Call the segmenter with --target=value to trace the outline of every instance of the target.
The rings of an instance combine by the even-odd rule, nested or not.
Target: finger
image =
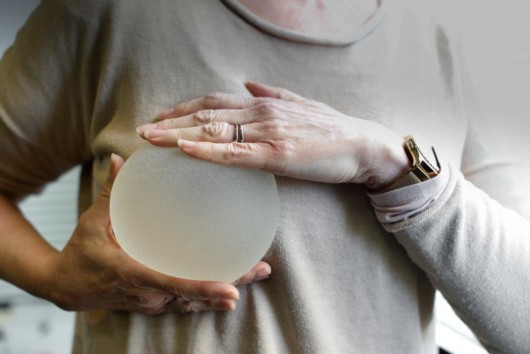
[[[124,160],[120,156],[113,153],[110,158],[109,173],[106,181],[103,187],[100,192],[100,196],[107,198],[110,197],[111,190],[114,182],[119,171],[124,164]]]
[[[192,313],[208,311],[233,311],[236,307],[236,301],[228,299],[221,298],[205,300],[196,300],[192,301],[186,300],[182,298],[177,298],[169,305],[168,311],[177,311],[183,313]]]
[[[174,147],[178,146],[178,140],[183,139],[195,141],[209,141],[219,143],[229,142],[233,140],[235,126],[226,123],[215,122],[199,127],[164,130],[153,130],[144,132],[142,137],[153,145],[163,147]]]
[[[221,144],[206,142],[196,142],[179,139],[178,145],[184,153],[192,157],[199,159],[227,165],[236,165],[244,167],[260,169],[273,173],[273,170],[275,154],[269,151],[270,147],[265,143],[227,143]]]
[[[134,271],[134,275],[138,284],[150,287],[164,291],[178,297],[182,297],[189,300],[196,299],[223,298],[233,300],[239,299],[239,292],[235,286],[226,283],[210,281],[202,281],[183,279],[163,274],[138,264]]]
[[[117,176],[120,170],[124,163],[124,160],[118,155],[112,154],[110,158],[109,173],[106,181],[100,192],[100,193],[94,204],[92,209],[102,218],[109,218],[109,206],[110,198],[112,187]]]
[[[207,141],[219,143],[224,143],[231,142],[234,138],[235,125],[233,125],[222,122],[214,122],[203,126],[197,127],[179,129],[161,130],[157,130],[147,131],[143,134],[143,138],[156,146],[165,147],[174,147],[178,146],[178,140],[182,139],[194,141]]]
[[[178,146],[178,140],[195,141],[219,143],[229,143],[236,140],[236,125],[222,122],[214,122],[203,126],[179,129],[161,130],[154,130],[145,132],[143,138],[155,146],[166,147],[174,147]],[[258,124],[246,124],[241,126],[241,133],[240,142],[256,142],[261,141],[266,138],[270,140],[273,136],[265,136],[263,128]]]
[[[255,120],[257,116],[256,112],[246,109],[220,109],[216,110],[204,110],[188,115],[182,117],[163,120],[156,123],[144,125],[137,128],[137,133],[142,137],[148,139],[151,131],[156,130],[165,130],[186,128],[207,125],[216,122],[223,122],[231,124],[241,123],[242,124],[249,123]]]
[[[254,97],[266,97],[279,99],[288,101],[297,102],[306,101],[305,98],[286,89],[278,87],[269,86],[264,84],[252,81],[249,81],[244,84],[249,91]]]
[[[266,279],[270,277],[271,272],[271,268],[269,264],[265,262],[260,261],[246,274],[231,284],[236,285],[240,285],[249,283]]]
[[[196,300],[190,300],[184,297],[176,297],[167,293],[163,292],[163,294],[157,294],[153,296],[149,294],[140,294],[130,296],[111,305],[112,310],[134,312],[152,315],[157,315],[169,312],[173,312],[177,311],[183,313],[187,313],[209,311],[233,311],[236,307],[236,300],[221,298],[202,299]],[[144,293],[147,291],[143,290]]]
[[[172,118],[180,117],[192,114],[202,110],[233,109],[241,109],[250,107],[264,101],[255,97],[221,93],[213,93],[205,96],[180,103],[173,108],[166,111],[159,115],[159,119],[162,120]]]

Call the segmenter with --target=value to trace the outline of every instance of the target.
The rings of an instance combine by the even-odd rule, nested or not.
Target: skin
[[[308,100],[288,90],[249,81],[246,85],[253,97],[240,96],[218,93],[182,103],[161,115],[157,123],[142,126],[137,129],[140,136],[154,145],[164,147],[179,146],[183,152],[192,157],[224,164],[256,168],[277,175],[327,183],[360,183],[375,191],[381,190],[392,184],[409,170],[409,161],[403,147],[403,138],[391,130],[377,123],[345,115],[320,102]],[[245,139],[243,143],[233,142],[234,124],[242,124]]]
[[[293,0],[289,1],[281,0],[239,0],[239,2],[256,15],[266,21],[280,27],[291,30],[308,34],[312,33],[335,36],[359,27],[376,11],[377,4],[375,0],[357,0],[353,2],[349,0],[335,0],[331,1],[319,0]]]

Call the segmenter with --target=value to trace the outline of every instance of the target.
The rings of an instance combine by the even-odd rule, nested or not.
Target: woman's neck
[[[378,5],[378,0],[238,0],[240,3],[257,16],[268,22],[280,27],[298,32],[309,34],[319,33],[317,34],[341,35],[361,26],[376,12]]]

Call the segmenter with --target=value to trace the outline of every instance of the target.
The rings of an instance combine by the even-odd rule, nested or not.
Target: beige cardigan
[[[407,221],[382,227],[376,218],[362,185],[332,185],[278,177],[282,220],[274,243],[266,258],[274,272],[269,280],[240,288],[241,300],[233,313],[168,314],[156,317],[119,313],[79,313],[73,350],[77,353],[387,353],[434,353],[433,306],[435,287],[442,291],[458,313],[491,352],[518,353],[530,351],[530,271],[530,223],[508,207],[527,217],[530,213],[521,207],[529,194],[510,180],[515,167],[501,158],[474,115],[470,90],[461,73],[461,65],[445,30],[413,1],[391,1],[371,29],[362,28],[352,43],[302,43],[288,33],[271,31],[216,0],[99,0],[87,1],[45,0],[32,16],[0,63],[0,192],[19,197],[33,193],[74,165],[84,164],[81,203],[85,209],[105,177],[111,151],[127,157],[142,143],[134,129],[174,104],[215,91],[247,94],[242,83],[250,79],[285,87],[307,97],[321,101],[348,115],[381,122],[401,133],[423,135],[436,146],[444,162],[451,166],[448,186],[434,205]]]

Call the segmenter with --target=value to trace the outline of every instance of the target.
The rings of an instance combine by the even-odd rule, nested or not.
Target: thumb
[[[124,163],[124,161],[119,155],[112,153],[110,159],[109,174],[105,183],[103,187],[100,192],[100,197],[108,199],[110,198],[111,190],[117,175]]]
[[[94,203],[94,206],[97,211],[101,213],[108,213],[110,198],[111,190],[117,175],[124,163],[123,159],[119,156],[113,153],[110,158],[109,170],[109,174],[106,181],[104,185],[101,189],[98,197]]]
[[[119,171],[124,163],[123,159],[119,156],[113,153],[110,158],[109,173],[106,181],[104,185],[101,189],[98,198],[94,202],[91,207],[87,212],[91,215],[97,220],[105,222],[109,222],[110,220],[109,212],[110,196],[113,184]]]
[[[249,91],[254,97],[268,97],[275,98],[287,101],[291,101],[295,102],[306,101],[305,98],[286,89],[279,87],[275,87],[252,81],[249,81],[244,84]]]

